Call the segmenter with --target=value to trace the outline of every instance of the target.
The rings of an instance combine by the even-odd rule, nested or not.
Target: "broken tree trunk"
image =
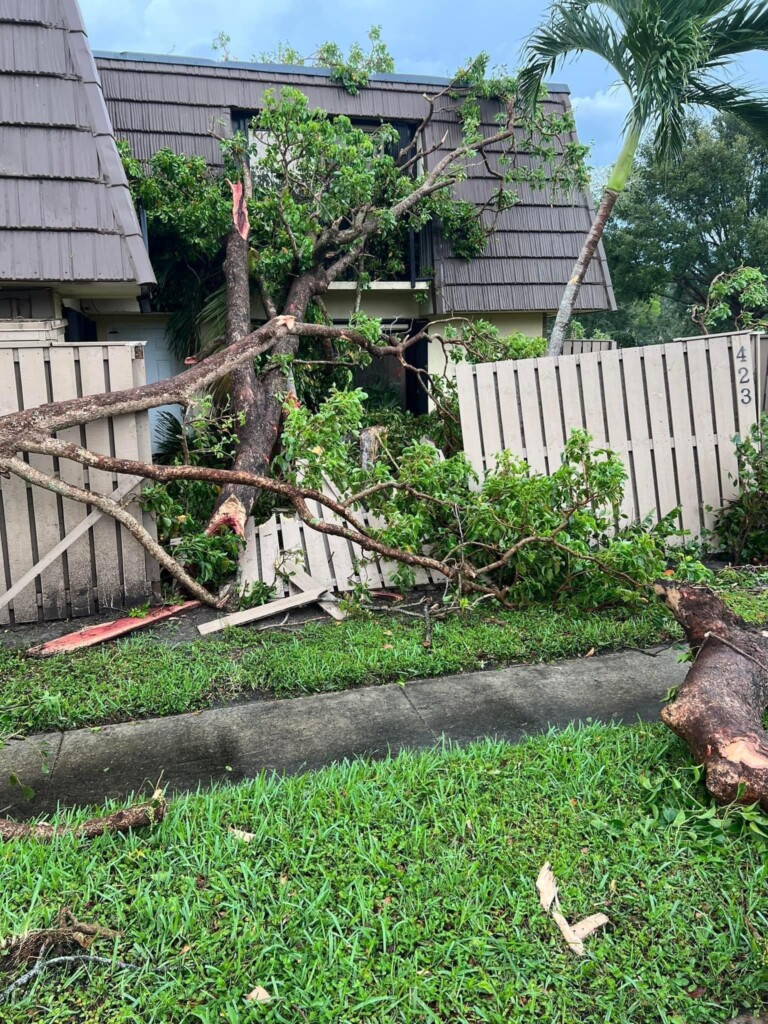
[[[245,204],[250,189],[241,185],[233,185],[233,223],[230,228],[224,265],[227,294],[227,345],[235,344],[250,333],[251,310],[248,265],[249,254],[247,208]],[[231,407],[237,422],[236,430],[238,445],[234,468],[264,474],[268,465],[259,449],[259,429],[262,411],[257,403],[257,380],[252,360],[240,365],[231,372],[229,384]],[[255,491],[240,484],[228,484],[222,488],[206,532],[213,533],[224,527],[243,537],[246,519],[255,496]],[[244,172],[244,182],[249,183],[250,177],[247,168]]]
[[[695,660],[675,700],[662,710],[662,721],[688,744],[695,759],[705,767],[707,789],[720,802],[758,803],[768,812],[768,735],[762,725],[762,716],[768,704],[768,637],[750,626],[728,609],[717,595],[707,588],[658,582],[654,589],[680,624],[695,655]]]
[[[266,476],[279,436],[284,402],[290,401],[295,391],[292,378],[280,364],[267,369],[257,376],[252,361],[239,365],[230,375],[230,395],[232,411],[236,419],[237,450],[233,469]],[[242,186],[233,186],[233,222],[227,240],[227,252],[224,266],[227,291],[227,345],[235,344],[250,333],[251,309],[250,305],[249,254],[245,200],[250,193],[249,171],[244,170],[245,191]],[[260,492],[244,484],[230,483],[222,488],[206,532],[210,534],[225,528],[244,538],[246,520]],[[314,279],[310,278],[293,287],[285,308],[296,309],[303,316],[311,296]],[[275,345],[274,354],[280,356],[296,355],[298,337],[292,337],[285,346]]]

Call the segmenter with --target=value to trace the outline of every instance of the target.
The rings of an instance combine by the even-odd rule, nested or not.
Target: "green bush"
[[[204,482],[179,480],[168,484],[154,484],[144,489],[141,500],[143,509],[155,515],[159,541],[182,566],[186,569],[203,585],[214,586],[220,584],[236,571],[241,542],[235,534],[223,531],[209,537],[203,532],[213,510],[218,491],[215,486]]]
[[[364,406],[349,393],[333,394],[317,417],[304,410],[290,411],[285,422],[282,471],[291,476],[290,462],[296,462],[308,482],[326,472],[341,493],[350,494],[376,483],[391,482],[399,487],[383,488],[370,495],[366,503],[387,525],[377,533],[389,546],[416,553],[428,546],[435,557],[453,564],[465,562],[503,592],[506,601],[518,607],[537,602],[565,602],[590,608],[644,598],[640,589],[668,569],[667,541],[678,532],[673,512],[659,523],[622,524],[620,511],[627,474],[619,457],[608,450],[592,448],[587,433],[574,431],[566,446],[561,464],[549,477],[531,472],[528,465],[508,451],[499,456],[495,470],[479,482],[463,452],[445,458],[435,446],[417,440],[405,445],[396,457],[391,450],[372,468],[364,472],[355,461],[354,446],[339,444],[332,433],[336,428],[355,435]],[[692,558],[681,569],[688,578],[700,574],[700,563]],[[413,575],[405,565],[399,572],[397,582],[406,587]]]
[[[758,423],[752,426],[747,436],[743,438],[734,438],[738,470],[738,495],[718,515],[716,522],[716,533],[723,548],[735,563],[751,563],[760,564],[768,562],[768,414],[764,413]]]

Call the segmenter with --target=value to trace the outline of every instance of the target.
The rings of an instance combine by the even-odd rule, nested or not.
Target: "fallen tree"
[[[709,589],[664,582],[656,584],[656,592],[683,628],[695,659],[675,700],[663,709],[661,719],[689,745],[695,761],[705,767],[707,789],[720,802],[758,803],[768,812],[768,738],[762,719],[768,705],[768,633],[751,627],[736,615]]]
[[[203,163],[162,151],[145,167],[128,155],[125,160],[134,193],[149,217],[150,241],[156,224],[168,243],[159,252],[158,278],[167,278],[165,260],[178,290],[178,268],[193,263],[182,297],[176,291],[172,301],[191,309],[197,305],[220,345],[232,346],[250,331],[251,306],[268,320],[287,315],[306,329],[282,333],[270,348],[270,357],[257,365],[239,364],[227,381],[236,430],[235,470],[267,476],[279,445],[285,403],[301,400],[301,376],[321,366],[329,380],[342,368],[394,353],[362,309],[362,295],[370,281],[402,276],[409,235],[436,221],[458,258],[470,260],[483,252],[498,218],[516,202],[519,182],[554,193],[585,185],[584,148],[567,138],[574,127],[572,115],[545,111],[543,102],[523,111],[517,104],[516,81],[504,73],[486,77],[488,58],[482,55],[459,70],[451,84],[423,97],[423,117],[406,138],[383,122],[375,132],[361,130],[346,118],[310,108],[306,97],[296,89],[282,88],[278,97],[268,92],[246,135],[221,140],[228,166],[225,177],[213,177]],[[246,483],[229,482],[223,487],[208,529],[213,533],[222,526],[240,533],[259,492]],[[341,279],[357,284],[349,324],[367,338],[367,345],[350,345],[346,333],[334,330],[322,297]],[[456,198],[456,188],[475,167],[488,168],[486,200],[477,204]],[[200,296],[199,280],[220,272],[221,242],[227,236],[219,291]],[[198,325],[185,320],[177,351],[182,358],[199,356],[188,347]],[[190,199],[201,215],[190,220]],[[168,224],[177,228],[169,240]]]
[[[437,216],[457,224],[480,245],[488,237],[484,213],[504,210],[514,199],[509,186],[521,179],[513,163],[482,211],[451,199],[451,191],[472,162],[507,144],[510,161],[520,129],[512,82],[484,82],[484,65],[467,68],[462,81],[426,99],[426,116],[409,145],[388,156],[381,144],[392,140],[385,127],[378,142],[341,119],[310,111],[302,95],[285,89],[279,101],[269,100],[254,129],[254,139],[269,142],[266,154],[258,157],[255,142],[237,138],[229,147],[233,165],[227,208],[225,330],[220,343],[192,358],[194,365],[174,378],[141,387],[58,402],[0,417],[0,471],[69,499],[96,507],[125,527],[185,590],[212,607],[220,607],[221,597],[201,584],[118,501],[33,467],[29,455],[45,455],[93,469],[160,482],[205,481],[222,488],[207,531],[227,530],[241,535],[254,498],[262,492],[279,496],[309,528],[345,538],[375,556],[440,573],[458,598],[493,599],[504,605],[574,594],[575,580],[588,607],[635,598],[666,565],[665,541],[675,524],[614,532],[625,476],[620,460],[606,452],[592,452],[584,435],[570,439],[562,467],[547,477],[537,477],[507,453],[480,487],[463,455],[443,460],[430,444],[414,444],[400,460],[370,458],[354,467],[345,453],[345,432],[360,434],[356,392],[332,392],[330,414],[313,416],[297,399],[296,374],[300,344],[321,344],[328,358],[304,361],[335,366],[359,358],[395,358],[439,399],[430,377],[408,365],[408,350],[425,336],[426,328],[394,340],[359,309],[346,326],[333,325],[323,313],[321,297],[333,281],[354,268],[360,288],[381,255],[372,249],[373,240],[395,243],[398,229]],[[664,719],[690,743],[695,756],[707,764],[715,797],[764,799],[767,786],[757,728],[765,688],[757,675],[764,646],[712,598],[708,603],[697,590],[661,588],[666,603],[687,630],[692,646],[706,640],[680,702],[666,710]],[[60,439],[59,432],[103,418],[170,405],[190,406],[202,392],[225,384],[236,421],[237,446],[232,468],[190,464],[153,465],[109,456]],[[442,150],[444,137],[427,144],[426,132],[438,103],[460,104],[463,139],[428,171],[415,175],[417,161]],[[739,676],[739,699],[712,720],[706,716],[727,691],[716,691],[720,661]],[[477,114],[479,101],[490,96],[504,98],[497,130],[483,134]],[[543,160],[564,122],[538,119],[524,130],[539,133],[538,152]],[[579,153],[571,152],[554,174],[553,184],[563,184],[577,173]],[[250,317],[252,284],[268,317],[265,323],[251,331]],[[363,501],[385,520],[384,528],[372,527],[359,512]],[[55,836],[46,826],[14,826],[16,835]],[[340,195],[329,188],[343,166],[347,171]],[[321,484],[327,472],[340,497],[329,496]],[[309,505],[316,501],[332,516],[320,521]],[[474,339],[453,339],[471,349]],[[218,182],[210,186],[223,203]],[[738,712],[730,733],[727,718]]]

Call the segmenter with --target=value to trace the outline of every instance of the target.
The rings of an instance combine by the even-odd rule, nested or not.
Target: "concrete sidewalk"
[[[52,812],[58,804],[69,806],[97,803],[153,787],[160,778],[171,794],[220,781],[236,782],[266,771],[292,773],[359,756],[381,757],[404,748],[429,748],[444,738],[463,744],[482,737],[493,737],[514,742],[529,734],[577,721],[654,721],[659,717],[660,701],[670,686],[681,684],[687,670],[670,649],[656,652],[628,652],[550,664],[514,666],[502,669],[270,702],[262,701],[188,714],[103,727],[40,735],[9,743],[0,753],[0,813],[29,816]],[[29,802],[7,780],[11,770],[36,792]],[[44,760],[50,771],[40,770]]]

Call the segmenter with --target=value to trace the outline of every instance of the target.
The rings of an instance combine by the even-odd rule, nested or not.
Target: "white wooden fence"
[[[245,535],[246,543],[240,559],[240,586],[246,588],[258,580],[275,587],[275,596],[281,598],[290,595],[291,585],[285,568],[295,564],[302,566],[317,585],[342,594],[351,592],[359,583],[371,589],[394,586],[399,564],[376,556],[342,537],[322,533],[306,526],[294,513],[273,515],[264,525],[256,526],[252,517],[247,520]],[[416,585],[446,582],[442,574],[416,567],[413,572]],[[327,522],[338,522],[337,517],[318,502],[307,501],[311,514]],[[359,506],[355,511],[365,525],[380,527],[384,522]],[[323,492],[332,497],[339,498],[331,484],[326,482]]]
[[[144,549],[118,524],[85,505],[62,498],[13,477],[0,480],[0,624],[32,622],[77,617],[141,602],[147,598],[160,574],[154,561],[145,557]],[[145,383],[142,343],[68,344],[38,333],[27,339],[0,340],[0,415],[52,401],[121,389]],[[143,413],[95,421],[84,428],[73,428],[60,432],[61,439],[82,443],[94,451],[151,462],[148,416]],[[32,455],[29,463],[47,473],[59,473],[65,481],[105,494],[128,490],[124,479],[120,482],[109,473],[85,469],[73,463]],[[128,506],[133,515],[143,516],[135,498]],[[149,516],[144,516],[145,527],[153,529]],[[34,567],[48,562],[39,574]]]
[[[583,340],[566,340],[563,345],[563,355],[574,355],[611,350],[617,348],[617,344],[614,340],[594,339],[587,339]]]
[[[480,475],[494,466],[496,454],[508,448],[525,458],[534,471],[550,474],[560,463],[564,442],[574,428],[586,428],[597,445],[612,448],[624,461],[628,474],[623,513],[633,522],[651,513],[656,519],[677,507],[681,508],[680,525],[694,536],[713,526],[714,512],[733,496],[737,468],[732,437],[744,434],[765,406],[766,378],[768,371],[768,337],[739,333],[680,340],[670,344],[626,349],[610,349],[558,357],[457,366],[457,378],[464,446],[472,465]]]

